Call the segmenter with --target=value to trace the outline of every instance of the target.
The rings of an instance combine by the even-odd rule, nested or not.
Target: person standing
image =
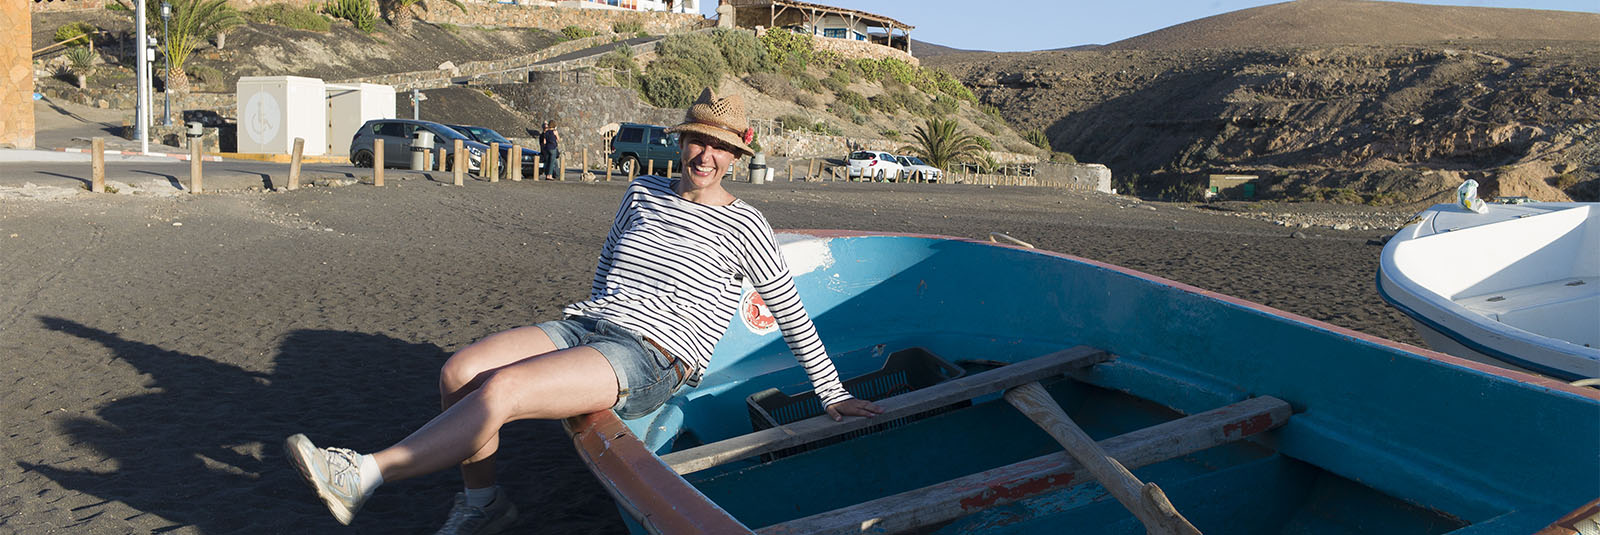
[[[486,534],[504,530],[516,521],[516,509],[496,482],[494,465],[501,425],[521,419],[558,419],[611,409],[624,419],[643,418],[667,402],[680,389],[697,386],[739,305],[740,287],[748,282],[767,304],[792,353],[809,378],[830,417],[839,422],[844,416],[873,417],[883,408],[847,393],[805,308],[770,225],[760,211],[724,189],[722,176],[741,155],[749,155],[752,133],[739,95],[716,99],[708,88],[688,111],[685,122],[667,131],[680,133],[682,177],[675,179],[651,175],[638,177],[626,191],[600,252],[588,299],[563,308],[565,318],[499,332],[458,351],[443,364],[439,379],[442,413],[398,443],[368,455],[341,448],[318,448],[302,433],[285,441],[289,458],[339,522],[347,524],[379,485],[459,466],[465,485],[439,534]]]
[[[556,121],[552,120],[546,122],[540,137],[541,154],[546,158],[549,180],[559,180],[562,175],[562,169],[560,161],[560,151],[559,146],[560,138],[557,128]]]

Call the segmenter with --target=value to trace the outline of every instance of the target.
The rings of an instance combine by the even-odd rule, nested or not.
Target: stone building
[[[822,38],[819,45],[833,40],[869,43],[905,52],[910,57],[909,33],[914,27],[886,16],[855,10],[792,0],[725,0],[723,4],[734,8],[734,25],[741,28],[784,28]]]

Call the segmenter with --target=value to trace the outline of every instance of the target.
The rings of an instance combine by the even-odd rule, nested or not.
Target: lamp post
[[[168,53],[164,59],[166,74],[164,86],[164,101],[163,125],[171,127],[172,123],[170,109],[171,105],[170,92],[171,74],[170,53]],[[171,8],[169,2],[162,0],[160,15],[163,25],[163,42],[170,48],[170,35],[168,29],[168,22],[171,16]]]

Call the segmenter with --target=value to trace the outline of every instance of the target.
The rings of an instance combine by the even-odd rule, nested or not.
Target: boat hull
[[[1044,383],[1052,398],[1092,437],[1103,442],[1267,396],[1287,401],[1294,415],[1270,428],[1239,424],[1254,431],[1247,438],[1136,468],[1133,474],[1166,488],[1175,506],[1206,532],[1277,533],[1315,525],[1318,532],[1444,533],[1465,528],[1504,532],[1534,532],[1600,495],[1600,418],[1600,392],[1388,341],[1142,273],[1060,254],[942,237],[806,231],[780,235],[799,290],[844,378],[877,370],[895,352],[919,347],[960,365],[970,373],[951,385],[1029,364],[1065,348],[1087,345],[1114,357]],[[855,504],[904,498],[910,493],[1060,452],[1060,446],[993,392],[974,396],[969,406],[787,457],[731,456],[732,462],[681,470],[687,482],[740,524],[768,533]],[[656,413],[624,424],[639,439],[633,447],[614,440],[588,458],[620,457],[639,467],[764,433],[780,436],[828,426],[800,422],[753,433],[746,397],[772,387],[791,395],[810,387],[780,336],[746,324],[741,316],[732,323],[699,387],[681,393]],[[956,502],[961,516],[921,528],[946,532],[1058,532],[1064,524],[1118,534],[1139,531],[1137,521],[1091,482],[1047,476],[984,482],[955,490],[978,494]],[[627,478],[613,466],[595,468],[605,482]],[[844,532],[868,532],[878,523],[866,522]],[[1317,514],[1338,517],[1328,528]]]
[[[1411,318],[1429,347],[1458,356],[1566,380],[1600,377],[1600,313],[1600,210],[1592,203],[1537,203],[1524,205],[1491,205],[1487,214],[1476,214],[1452,205],[1439,205],[1422,212],[1417,222],[1401,230],[1384,246],[1377,283],[1381,297]]]

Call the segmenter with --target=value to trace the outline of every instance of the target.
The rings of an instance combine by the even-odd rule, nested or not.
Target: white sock
[[[465,488],[464,492],[469,506],[482,508],[492,503],[494,500],[498,490],[498,485],[479,489]]]
[[[380,470],[373,456],[369,454],[359,456],[358,467],[360,478],[361,492],[363,496],[370,496],[376,488],[383,483],[383,478]]]

